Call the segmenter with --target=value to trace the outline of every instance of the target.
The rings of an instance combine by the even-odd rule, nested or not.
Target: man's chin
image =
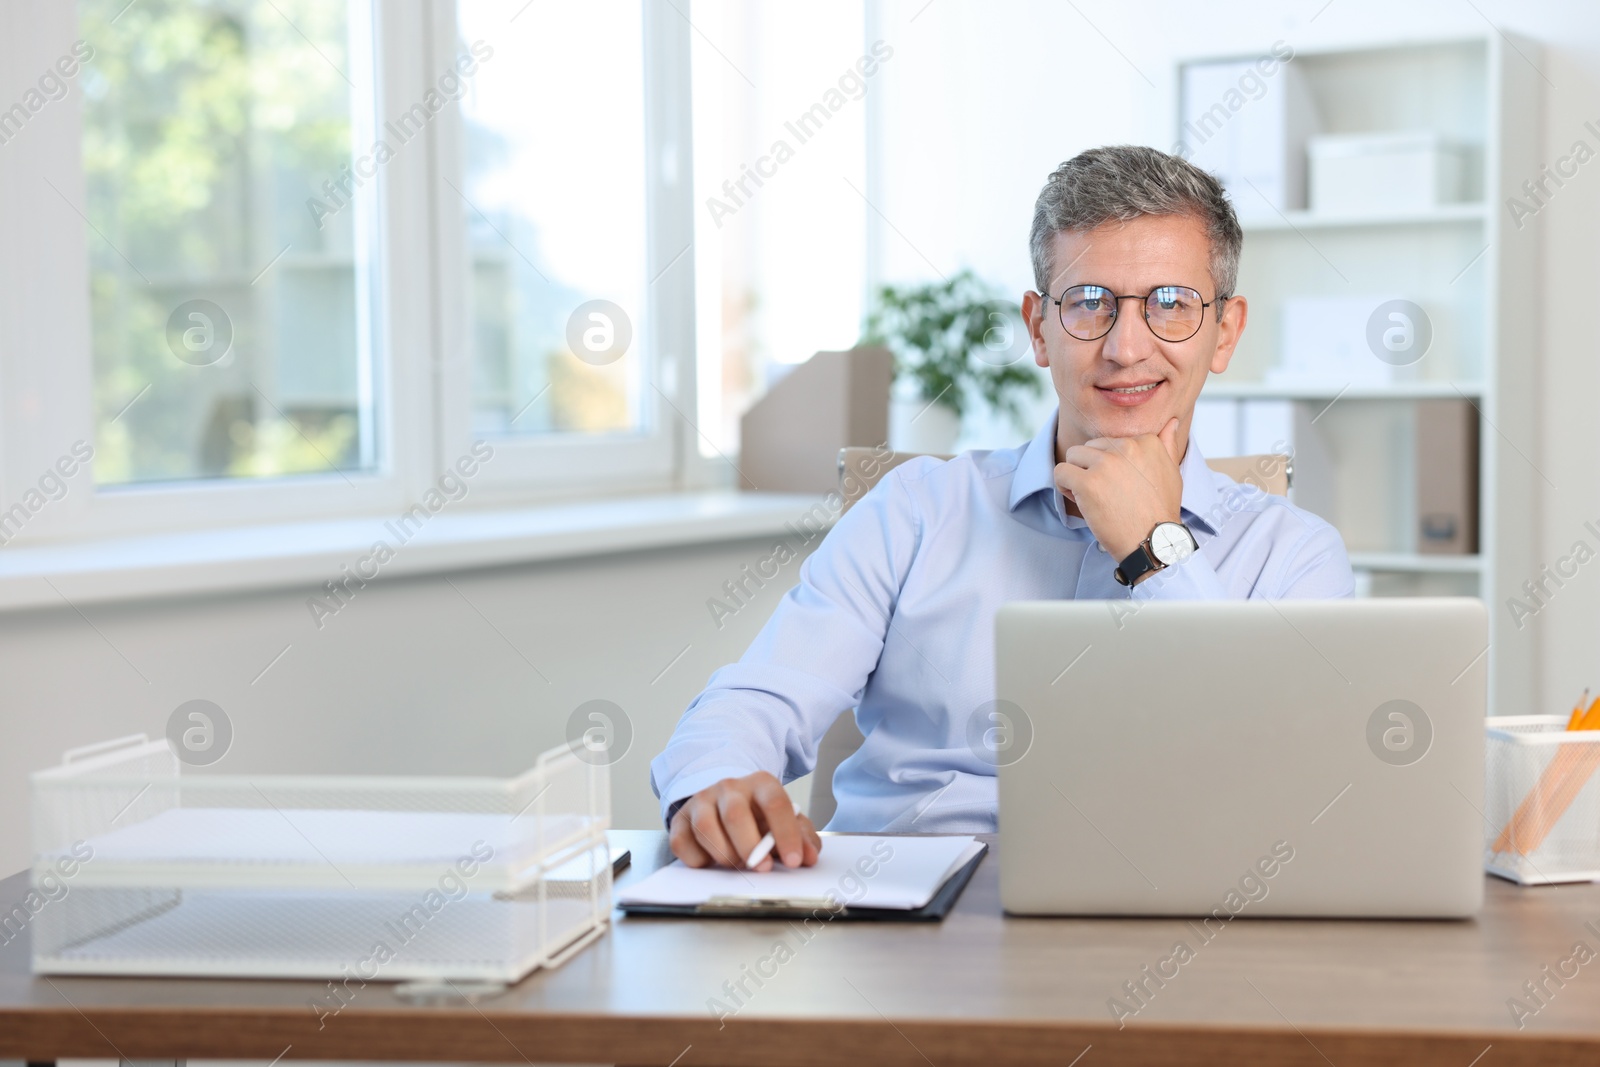
[[[1132,410],[1119,409],[1109,412],[1101,411],[1083,427],[1085,439],[1133,437],[1158,434],[1173,417],[1172,413],[1165,411],[1160,412],[1142,409]]]

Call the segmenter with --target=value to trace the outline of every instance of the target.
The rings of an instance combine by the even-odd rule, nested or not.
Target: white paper
[[[513,818],[504,814],[312,809],[176,808],[91,839],[96,863],[283,864],[352,866],[429,864],[447,868],[468,855],[484,861],[486,852],[497,863],[513,863],[538,854],[539,817],[530,813]],[[548,816],[544,823],[545,841],[554,842],[583,828],[581,815]]]
[[[925,906],[953,873],[983,848],[972,836],[892,837],[825,835],[818,865],[790,870],[778,863],[768,872],[737,871],[724,868],[689,868],[678,860],[615,894],[618,904],[693,906],[703,904],[715,897],[750,899],[830,899],[856,907],[913,910]]]

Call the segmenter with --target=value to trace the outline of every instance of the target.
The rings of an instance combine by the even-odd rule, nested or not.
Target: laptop
[[[997,701],[984,709],[998,777],[1001,893],[1005,911],[1022,915],[1253,917],[1259,916],[1453,918],[1474,915],[1483,898],[1485,731],[1488,645],[1486,608],[1474,597],[1326,601],[1111,602],[1019,602],[997,612]]]

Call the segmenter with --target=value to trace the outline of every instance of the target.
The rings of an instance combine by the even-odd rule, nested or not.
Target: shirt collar
[[[1198,522],[1206,531],[1214,535],[1217,531],[1214,522],[1222,491],[1217,483],[1220,476],[1209,467],[1198,445],[1191,434],[1180,469],[1183,485],[1181,499],[1181,509],[1187,522],[1191,524]]]
[[[1008,507],[1014,512],[1023,501],[1037,494],[1055,491],[1054,472],[1055,465],[1054,452],[1059,409],[1051,413],[1035,436],[1024,446],[1013,475]]]
[[[1024,446],[1013,475],[1008,505],[1013,512],[1027,499],[1041,493],[1049,494],[1056,513],[1066,520],[1061,498],[1054,479],[1056,434],[1059,415],[1058,409],[1051,413],[1035,436]],[[1196,522],[1213,535],[1216,531],[1210,517],[1215,515],[1221,493],[1216,475],[1207,464],[1192,435],[1179,469],[1183,483],[1181,507],[1185,521]],[[1082,520],[1073,520],[1072,525],[1079,525]]]

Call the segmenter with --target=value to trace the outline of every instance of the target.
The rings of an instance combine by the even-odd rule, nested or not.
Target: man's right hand
[[[758,871],[770,870],[776,858],[789,867],[816,865],[820,854],[821,839],[808,817],[795,813],[793,802],[778,779],[768,772],[757,772],[742,778],[727,778],[691,796],[681,806],[672,820],[670,835],[671,851],[689,867],[721,866],[743,870],[745,858],[755,849],[764,834],[771,831],[776,842],[771,854],[753,868]]]

